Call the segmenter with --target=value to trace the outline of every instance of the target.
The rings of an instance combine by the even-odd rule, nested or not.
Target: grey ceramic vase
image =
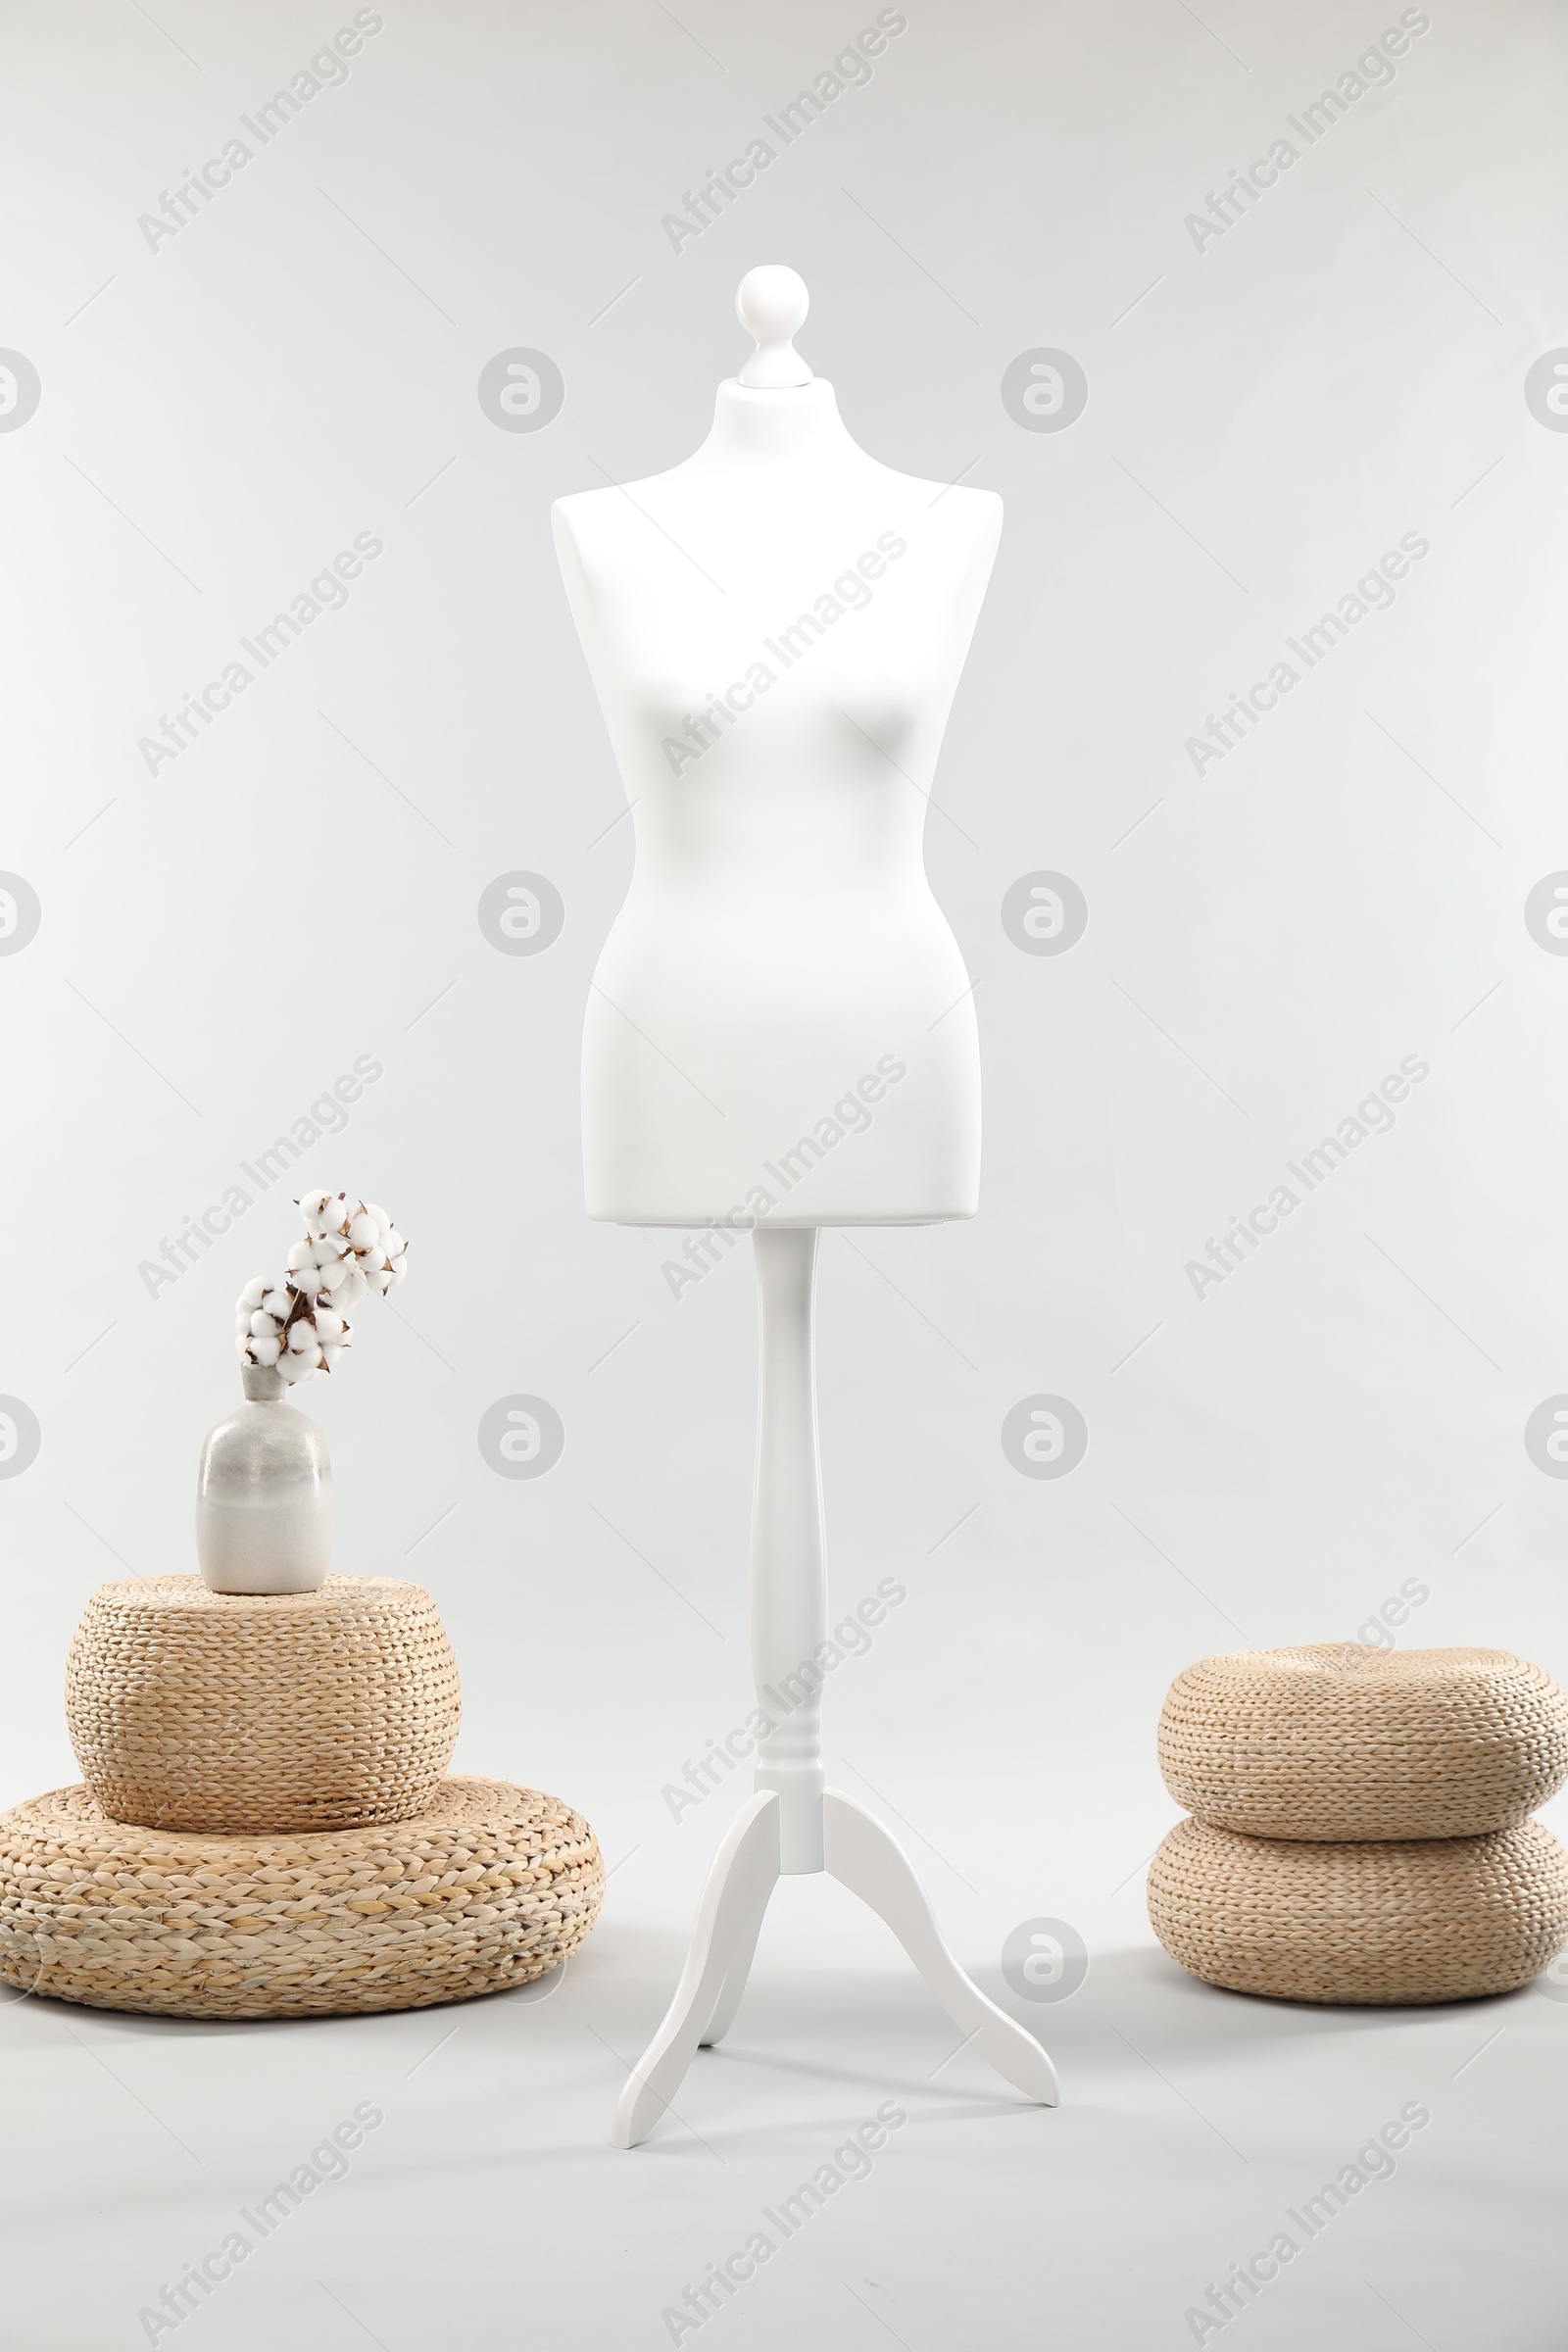
[[[333,1514],[330,1461],[321,1429],[289,1401],[289,1387],[275,1369],[241,1365],[245,1402],[208,1434],[200,1460],[196,1513],[197,1554],[202,1577],[211,1591],[237,1593],[282,1593],[314,1591],[322,1586],[330,1565]]]

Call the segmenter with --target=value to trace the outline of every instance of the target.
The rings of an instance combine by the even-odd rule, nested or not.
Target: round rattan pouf
[[[82,1786],[43,1794],[0,1816],[0,1979],[24,1990],[109,2009],[201,2018],[261,2018],[374,2012],[455,2001],[523,1984],[556,1967],[583,1942],[601,1908],[605,1873],[587,1821],[557,1798],[499,1780],[457,1776],[443,1782],[425,1812],[396,1825],[301,1836],[207,1837],[128,1826],[109,1819]]]
[[[92,1593],[74,1637],[68,1660],[66,1709],[72,1742],[92,1794],[110,1818],[171,1829],[230,1833],[318,1830],[406,1820],[428,1803],[450,1759],[459,1725],[460,1690],[455,1659],[433,1600],[417,1584],[386,1578],[332,1576],[315,1592],[258,1595],[213,1593],[196,1575],[105,1583]]]
[[[1520,1825],[1568,1779],[1568,1699],[1545,1672],[1505,1651],[1472,1648],[1392,1651],[1356,1643],[1326,1643],[1308,1647],[1214,1655],[1186,1670],[1171,1686],[1160,1719],[1157,1755],[1165,1785],[1178,1803],[1201,1820],[1250,1835],[1310,1840],[1465,1838]]]
[[[1308,2002],[1426,2004],[1509,1990],[1540,1975],[1568,1937],[1568,1854],[1538,1822],[1474,1838],[1332,1843],[1247,1836],[1188,1819],[1169,1831],[1149,1871],[1150,1919],[1164,1949],[1194,1975],[1230,1989]]]

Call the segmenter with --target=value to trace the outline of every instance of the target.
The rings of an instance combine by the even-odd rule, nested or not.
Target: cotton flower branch
[[[298,1200],[308,1231],[290,1251],[286,1275],[279,1284],[257,1278],[247,1284],[236,1304],[236,1347],[243,1363],[276,1369],[290,1385],[334,1368],[352,1342],[345,1310],[372,1290],[384,1297],[403,1280],[407,1243],[382,1207],[318,1190]]]

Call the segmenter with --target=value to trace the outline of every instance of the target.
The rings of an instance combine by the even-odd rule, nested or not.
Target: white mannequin
[[[697,2049],[728,2030],[776,1876],[828,1869],[882,1913],[953,2017],[1007,2079],[1045,2104],[1056,2097],[1052,2065],[1033,2038],[979,1992],[945,1949],[910,1867],[890,1835],[853,1800],[824,1789],[816,1695],[786,1709],[773,1697],[826,1641],[826,1597],[812,1336],[817,1227],[922,1222],[975,1213],[981,1141],[978,1039],[963,961],[924,876],[922,833],[936,758],[1001,535],[999,498],[919,481],[877,465],[848,437],[831,391],[793,351],[808,299],[795,271],[772,266],[749,272],[736,306],[759,345],[737,379],[720,384],[711,434],[691,460],[650,480],[559,501],[554,529],[568,596],[635,817],[637,868],[597,968],[584,1027],[583,1118],[588,1213],[608,1222],[754,1231],[762,1327],[760,1430],[752,1554],[753,1658],[761,1710],[774,1727],[758,1740],[757,1793],[726,1836],[708,1882],[682,1983],[616,2113],[618,2145],[646,2137]]]
[[[896,1224],[975,1213],[981,1142],[978,1040],[965,967],[924,874],[922,839],[931,775],[1001,535],[1002,503],[993,493],[929,484],[881,466],[848,437],[829,383],[812,378],[788,340],[806,317],[807,289],[792,270],[752,270],[738,305],[761,346],[752,365],[718,389],[712,431],[694,457],[652,480],[566,497],[555,507],[556,539],[571,606],[635,816],[636,875],[601,956],[586,1016],[583,1068],[584,1155],[589,1215],[638,1226]]]

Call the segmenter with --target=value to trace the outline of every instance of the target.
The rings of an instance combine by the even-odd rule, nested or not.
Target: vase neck
[[[242,1363],[241,1370],[243,1392],[247,1401],[281,1401],[287,1395],[287,1385],[275,1367],[266,1367]]]

